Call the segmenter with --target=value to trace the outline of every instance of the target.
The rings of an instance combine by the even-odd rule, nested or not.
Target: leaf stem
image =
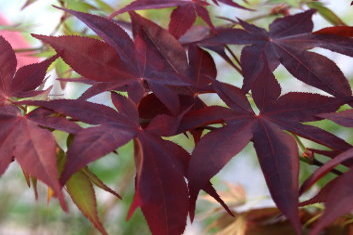
[[[42,45],[41,47],[31,48],[24,48],[14,49],[15,53],[22,53],[29,52],[38,51],[43,49]]]
[[[240,63],[240,61],[234,53],[227,44],[225,47],[227,51],[231,54],[233,58],[238,64],[238,65],[242,65]]]
[[[311,159],[301,156],[299,156],[300,160],[301,161],[307,163],[311,165],[314,165],[320,167],[324,165],[322,162],[314,158],[314,157]],[[300,148],[304,153],[307,149],[303,143],[297,135],[292,134],[292,135],[296,140]],[[338,176],[343,174],[344,173],[336,169],[332,169],[330,172],[335,174],[338,175]]]
[[[232,50],[230,49],[228,45],[225,46],[226,51],[228,51],[236,62],[239,64],[237,65],[240,65],[240,61],[239,60]],[[239,67],[233,63],[233,67],[242,75],[242,71],[240,67]]]
[[[324,165],[325,164],[321,162],[316,159],[314,159],[312,164],[320,167]],[[330,172],[335,174],[339,176],[343,174],[344,173],[336,169],[332,169]]]
[[[306,147],[305,146],[301,140],[297,135],[293,134],[292,135],[295,139],[299,146],[302,151],[305,152],[306,151]]]
[[[316,159],[311,160],[307,158],[300,156],[299,157],[300,161],[307,163],[307,164],[316,166],[320,167],[324,165],[325,164],[320,161]],[[330,172],[338,176],[342,175],[344,173],[336,169],[332,169]]]
[[[272,16],[275,16],[275,14],[272,14],[270,11],[269,13],[263,14],[253,17],[243,20],[247,22],[252,22],[265,18]],[[224,18],[226,17],[219,16],[218,18],[225,20],[231,21],[233,23],[227,24],[225,25],[228,27],[234,27],[234,26],[239,24],[240,23],[235,21],[235,20]]]

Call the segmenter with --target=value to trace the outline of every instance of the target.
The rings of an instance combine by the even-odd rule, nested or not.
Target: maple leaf
[[[103,235],[107,235],[108,234],[102,224],[98,216],[96,197],[92,182],[90,181],[88,176],[86,176],[83,172],[79,171],[74,174],[68,181],[66,184],[66,188],[69,194],[73,201],[80,210],[94,225]]]
[[[319,117],[327,119],[337,123],[338,124],[347,127],[353,127],[353,110],[347,110],[336,113],[327,113],[318,115]]]
[[[128,36],[126,32],[113,22],[105,18],[89,14],[66,9],[61,9],[77,17],[100,36],[106,43],[101,41],[89,38],[73,36],[65,36],[57,37],[38,35],[33,36],[51,45],[64,60],[67,63],[76,71],[86,78],[99,82],[92,87],[85,95],[85,99],[107,90],[116,90],[127,89],[132,94],[136,93],[137,86],[140,94],[136,96],[137,100],[141,99],[145,93],[145,85],[156,94],[159,99],[173,112],[178,113],[179,102],[176,93],[169,86],[188,86],[188,80],[185,76],[188,67],[186,54],[181,44],[171,35],[165,30],[154,23],[130,11],[133,27],[134,41]]]
[[[209,53],[195,45],[189,45],[188,50],[189,67],[187,72],[190,82],[194,86],[186,87],[172,87],[177,92],[180,105],[180,112],[175,116],[178,120],[182,119],[184,115],[191,110],[196,110],[207,106],[197,95],[204,93],[215,92],[211,84],[216,80],[217,70],[214,61]],[[165,105],[159,101],[155,94],[152,93],[146,96],[140,101],[138,105],[140,118],[144,120],[143,125],[146,125],[158,115],[164,114],[167,115],[173,115]],[[194,130],[191,132],[197,142],[198,136],[203,132]],[[178,133],[184,131],[180,127]],[[165,122],[164,125],[169,126]]]
[[[132,79],[137,76],[125,70],[125,65],[110,46],[103,42],[95,39],[78,36],[62,36],[56,37],[40,35],[32,35],[35,37],[51,45],[63,59],[68,64],[76,71],[83,76],[96,81],[109,82],[115,81],[117,84],[121,86],[133,81]]]
[[[311,230],[309,234],[314,235],[320,234],[323,229],[332,223],[336,219],[340,216],[347,214],[353,209],[351,205],[353,198],[352,190],[350,184],[353,178],[353,171],[350,169],[349,171],[336,178],[323,187],[320,192],[312,199],[307,202],[308,203],[324,202],[325,206],[325,210],[317,222]],[[340,156],[352,158],[352,148],[350,150],[344,153]]]
[[[175,150],[179,151],[185,151],[171,142],[163,140],[157,136],[146,133],[142,133],[138,136],[135,159],[137,171],[136,182],[136,193],[138,197],[135,196],[132,206],[132,210],[137,207],[141,207],[151,230],[153,234],[182,234],[186,225],[186,219],[188,211],[188,192],[183,173],[178,167],[175,156]]]
[[[232,212],[227,206],[210,183],[210,179],[220,171],[232,157],[241,151],[249,142],[253,142],[263,174],[272,197],[279,209],[290,221],[298,234],[301,232],[298,206],[318,202],[325,202],[326,209],[313,228],[310,235],[317,235],[338,217],[352,210],[351,204],[353,196],[350,184],[353,178],[352,169],[342,173],[334,168],[340,164],[351,167],[353,163],[353,147],[331,133],[305,123],[325,119],[331,120],[346,127],[353,127],[353,114],[351,110],[332,114],[344,103],[353,104],[352,92],[347,80],[335,63],[326,57],[308,50],[319,47],[353,57],[353,27],[344,26],[324,28],[313,33],[312,10],[277,19],[266,30],[239,19],[239,28],[215,28],[207,10],[210,1],[202,0],[135,0],[124,8],[113,13],[111,17],[124,12],[130,12],[131,23],[117,21],[81,12],[58,8],[80,19],[103,40],[78,36],[53,36],[32,35],[55,48],[57,55],[39,63],[21,67],[16,71],[16,59],[14,51],[4,39],[0,38],[0,144],[2,155],[0,163],[0,175],[15,160],[20,164],[28,184],[33,184],[35,191],[37,178],[49,186],[48,197],[57,196],[64,210],[66,205],[61,190],[64,185],[77,206],[102,234],[107,234],[99,218],[93,184],[119,197],[116,193],[89,171],[87,165],[130,141],[134,141],[136,170],[134,199],[129,211],[129,216],[140,206],[153,234],[180,234],[184,232],[188,213],[193,221],[196,202],[200,189],[215,198],[231,216]],[[93,85],[77,100],[31,101],[16,102],[14,98],[28,98],[43,93],[39,88],[43,83],[47,68],[58,56],[83,77],[79,79],[66,79]],[[307,149],[308,157],[315,163],[315,154],[326,155],[332,159],[318,168],[298,189],[298,148],[293,134],[330,148],[326,150]],[[331,95],[331,97],[308,93],[292,92],[281,96],[281,88],[272,73],[281,63],[294,77]],[[214,51],[245,76],[242,89],[216,81],[217,70],[211,55],[202,48]],[[134,10],[169,8],[175,7],[171,13],[168,31],[137,14]],[[330,182],[312,199],[299,203],[297,197],[329,172],[338,172],[338,177]],[[57,167],[57,160],[66,154],[60,150],[52,134],[51,130],[61,130],[69,133],[67,157],[64,169]],[[193,135],[196,147],[191,155],[180,146],[164,138],[189,131]],[[279,212],[271,210],[259,210],[248,217],[242,213],[236,222],[244,228],[244,221],[257,216],[263,220],[271,219]],[[225,44],[243,44],[240,61],[241,69],[227,56]],[[208,106],[199,98],[199,94],[216,92],[228,107]],[[111,98],[113,108],[85,101],[89,98],[104,91],[112,91]],[[208,24],[199,32],[191,30],[197,16]],[[214,5],[222,4],[245,9],[231,0],[211,0]],[[255,114],[246,96],[250,90],[255,104],[260,112]],[[256,226],[248,226],[250,232],[268,231]],[[124,25],[131,30],[131,37],[118,25]],[[27,105],[40,107],[27,113]],[[83,122],[91,126],[83,129],[77,122]],[[129,99],[114,92],[127,92]],[[211,130],[202,138],[204,129]],[[208,126],[217,123],[220,127]],[[203,37],[211,32],[208,38]]]
[[[348,213],[353,209],[350,205],[353,198],[353,196],[350,184],[353,178],[352,169],[342,174],[324,186],[316,196],[306,201],[301,203],[301,205],[306,205],[321,202],[325,203],[325,210],[313,228],[310,234],[314,235],[318,234],[322,230],[334,221],[338,217]],[[302,193],[308,189],[324,176],[333,170],[337,165],[348,163],[348,166],[351,166],[351,161],[353,157],[353,148],[349,148],[349,149],[338,154],[334,154],[331,160],[327,162],[315,171],[303,184],[300,191]],[[336,113],[328,113],[320,114],[317,116],[336,122],[336,123],[346,127],[353,127],[353,114],[351,110],[348,110]],[[329,154],[323,153],[327,155]]]
[[[122,198],[118,193],[108,186],[99,178],[92,172],[86,167],[87,168],[83,168],[82,171],[89,179],[91,183],[107,192],[111,193],[111,194],[120,199],[122,199]]]
[[[73,174],[73,176],[67,181],[65,186],[68,193],[74,203],[84,216],[89,219],[96,228],[103,234],[108,234],[105,229],[99,217],[98,212],[96,196],[95,190],[93,186],[96,186],[112,194],[118,198],[121,199],[120,195],[118,194],[112,189],[106,185],[93,173],[86,167]],[[62,171],[66,161],[66,156],[65,152],[61,149],[59,149],[58,154],[58,168],[60,173]]]
[[[177,38],[179,38],[183,35],[191,28],[195,21],[198,15],[210,28],[214,28],[209,14],[206,8],[209,4],[203,0],[190,1],[186,0],[136,0],[119,10],[111,14],[110,18],[114,17],[125,12],[140,10],[153,9],[159,9],[163,8],[178,7],[174,9],[170,17],[169,28],[169,32]],[[236,3],[231,0],[212,0],[217,6],[219,2],[235,7],[248,10],[247,8],[243,7]]]
[[[193,96],[197,93],[205,92],[210,90],[210,83],[216,78],[217,72],[215,65],[211,56],[205,51],[195,46],[190,45],[188,51],[189,63],[185,51],[179,42],[171,35],[166,31],[157,25],[132,12],[130,13],[133,27],[134,43],[122,28],[113,22],[105,18],[71,10],[59,8],[75,16],[85,23],[112,47],[109,51],[113,53],[111,49],[114,48],[119,57],[119,61],[131,71],[135,71],[138,75],[131,74],[133,80],[109,81],[103,81],[104,73],[100,73],[99,67],[95,72],[85,70],[85,66],[77,56],[72,54],[77,48],[72,48],[65,54],[66,49],[60,48],[62,43],[64,47],[71,44],[66,41],[72,39],[67,37],[59,38],[40,36],[36,37],[50,43],[64,59],[67,57],[66,62],[70,64],[77,71],[88,78],[93,74],[97,74],[97,78],[92,79],[101,81],[94,84],[81,97],[83,100],[107,90],[116,90],[127,91],[130,97],[138,104],[146,92],[146,89],[151,89],[174,116],[180,114],[181,110],[185,110],[189,106],[184,104],[180,108],[180,98],[177,94],[182,94]],[[102,55],[109,54],[103,47],[98,47]],[[79,53],[86,54],[90,51],[89,47]],[[121,69],[116,61],[115,68],[117,71]],[[104,60],[98,56],[94,58],[99,62]],[[141,55],[135,58],[134,54]],[[79,39],[73,39],[78,43]],[[101,44],[103,43],[95,41],[95,43]],[[189,102],[191,106],[194,102]],[[192,88],[189,84],[193,84]]]
[[[136,147],[135,151],[136,171],[136,190],[134,202],[131,207],[130,214],[137,207],[141,207],[153,234],[180,234],[185,228],[188,211],[188,192],[185,180],[188,162],[191,158],[186,151],[172,142],[162,139],[161,135],[174,134],[177,129],[178,120],[166,114],[157,115],[143,130],[140,126],[137,106],[133,101],[115,93],[112,93],[112,101],[118,112],[106,106],[96,104],[81,100],[27,101],[23,103],[42,107],[87,123],[98,125],[78,131],[69,148],[67,161],[61,176],[61,185],[66,183],[70,176],[91,162],[113,151],[134,138]],[[202,188],[224,206],[230,214],[229,210],[209,182]]]
[[[188,76],[192,82],[192,87],[188,89],[192,90],[192,96],[202,93],[212,92],[213,90],[211,85],[216,79],[217,75],[217,71],[215,63],[213,59],[209,53],[199,47],[192,44],[188,46],[188,55],[189,61],[188,72]]]
[[[329,35],[318,33],[312,33],[313,25],[311,18],[315,11],[310,9],[309,11],[277,19],[269,26],[269,32],[263,29],[241,20],[238,22],[244,29],[221,29],[213,36],[202,41],[201,44],[209,45],[232,44],[243,44],[247,45],[242,51],[240,60],[244,77],[243,90],[247,91],[251,89],[255,81],[260,75],[261,68],[267,64],[272,72],[281,63],[293,76],[307,84],[318,88],[337,97],[347,97],[353,95],[348,82],[344,75],[334,62],[323,56],[317,53],[306,50],[316,47],[320,47],[350,56],[353,56],[352,38],[335,35]],[[257,60],[257,64],[252,62]]]
[[[76,120],[80,120],[89,124],[96,125],[102,124],[102,125],[84,129],[76,133],[74,144],[72,144],[68,152],[68,157],[64,171],[62,172],[61,179],[63,185],[71,175],[89,163],[113,151],[133,138],[136,134],[137,126],[126,117],[117,112],[113,109],[106,106],[93,103],[81,100],[55,100],[51,101],[23,101],[22,103],[29,105],[37,106],[54,111],[62,115],[69,116]]]
[[[27,174],[40,180],[47,184],[53,190],[60,201],[61,205],[65,210],[67,209],[59,182],[59,178],[56,163],[56,142],[54,137],[51,132],[38,126],[39,125],[27,117],[21,115],[20,110],[14,106],[7,105],[0,107],[0,122],[1,130],[0,137],[2,157],[0,165],[0,173],[3,173],[12,161],[13,157]],[[47,140],[45,144],[43,144],[43,139]]]
[[[301,187],[300,189],[300,193],[304,192],[317,182],[320,179],[332,170],[338,165],[343,163],[343,162],[348,160],[352,158],[353,156],[353,149],[351,148],[341,153],[336,155],[334,158],[327,162],[319,168],[307,179],[305,181]],[[302,203],[305,204],[310,204],[322,201],[322,200],[318,198],[322,198],[325,194],[326,189],[323,189],[318,195],[311,199],[305,202]]]
[[[28,115],[26,116],[31,120],[35,122],[40,126],[56,130],[61,130],[69,133],[74,134],[81,130],[82,129],[79,125],[63,116],[58,115],[55,113],[49,110],[38,108],[26,114]],[[16,103],[21,105],[21,102]]]
[[[45,77],[46,71],[51,63],[58,57],[54,56],[42,62],[28,65],[21,67],[16,71],[17,62],[15,53],[11,46],[4,38],[0,36],[0,49],[2,52],[0,56],[0,96],[0,102],[2,105],[11,102],[7,99],[14,97],[23,98],[35,96],[44,92],[35,89],[42,84]]]
[[[176,165],[175,159],[170,159],[175,153],[170,155],[160,150],[160,144],[167,142],[151,132],[151,134],[143,133],[140,131],[138,114],[136,104],[129,100],[113,93],[112,100],[119,113],[108,107],[80,100],[56,100],[48,102],[40,101],[27,101],[28,104],[40,106],[91,124],[102,124],[97,126],[84,129],[76,134],[74,139],[67,153],[68,157],[61,178],[61,183],[65,184],[72,174],[76,172],[89,163],[113,151],[122,145],[135,138],[142,144],[141,155],[141,159],[136,159],[137,178],[136,187],[136,195],[139,195],[140,201],[137,206],[141,207],[150,227],[154,234],[179,234],[185,229],[188,206],[188,195],[186,183],[184,179],[184,175]],[[101,110],[96,116],[87,115],[96,111],[94,110]],[[168,143],[169,148],[173,143]],[[156,184],[155,180],[161,183]],[[175,182],[175,184],[170,184],[170,182]],[[164,204],[160,205],[161,200]]]
[[[315,32],[315,34],[328,35],[332,35],[336,37],[337,39],[337,36],[350,37],[352,37],[353,35],[353,27],[349,26],[333,26],[335,27],[330,27],[324,28]]]
[[[285,130],[332,148],[345,149],[350,148],[349,144],[333,135],[315,127],[301,124],[301,122],[319,120],[314,116],[327,110],[335,111],[345,102],[339,99],[314,94],[293,92],[280,96],[280,87],[268,67],[264,66],[261,71],[262,78],[256,80],[253,86],[253,98],[260,111],[260,115],[255,115],[243,91],[231,85],[219,83],[213,83],[218,94],[231,109],[233,116],[228,112],[222,110],[227,125],[211,132],[201,139],[193,152],[188,171],[189,185],[191,204],[194,205],[199,191],[230,159],[244,148],[250,140],[252,140],[263,172],[272,197],[278,207],[290,220],[299,233],[300,225],[298,215],[298,151],[296,143],[293,137],[282,131]],[[183,125],[190,128],[210,122],[211,118],[206,118],[199,121],[192,120],[193,113],[190,113]],[[208,107],[204,114],[219,120],[220,116],[218,112],[222,109]],[[200,111],[195,111],[195,119],[200,116]]]
[[[11,46],[4,38],[0,37],[0,48],[2,52],[0,56],[0,105],[1,146],[1,150],[3,154],[0,165],[0,172],[2,175],[14,158],[20,165],[26,175],[39,179],[49,186],[54,192],[56,197],[60,200],[61,205],[65,210],[67,209],[58,179],[58,175],[56,163],[56,142],[51,132],[40,127],[38,123],[28,115],[23,116],[20,111],[14,104],[13,97],[25,98],[37,95],[44,92],[35,89],[42,84],[48,67],[57,57],[52,57],[42,62],[24,66],[20,68],[16,71],[17,60],[14,52]],[[46,140],[46,144],[41,143],[44,138]]]

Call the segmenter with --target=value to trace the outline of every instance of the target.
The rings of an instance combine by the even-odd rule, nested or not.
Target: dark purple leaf
[[[118,54],[120,58],[124,63],[124,65],[128,67],[130,72],[138,74],[137,60],[135,57],[135,48],[134,44],[132,40],[124,30],[117,24],[110,20],[106,18],[94,15],[62,8],[58,8],[73,15],[79,19],[83,22],[89,27],[108,44],[115,49]]]
[[[131,130],[125,129],[112,125],[103,125],[98,126],[85,129],[76,134],[74,139],[68,150],[68,156],[65,167],[62,173],[60,181],[63,186],[66,182],[70,177],[70,176],[91,162],[96,160],[101,157],[115,150],[129,141],[135,136],[136,132]]]
[[[18,69],[11,83],[11,92],[15,97],[21,96],[21,94],[35,90],[36,88],[42,84],[46,74],[46,72],[51,63],[58,57],[54,56],[42,62],[25,66]]]
[[[80,100],[69,100],[61,99],[63,100],[41,101],[23,101],[20,103],[35,106],[39,106],[73,118],[78,121],[82,121],[91,124],[111,123],[120,122],[125,122],[127,121],[125,117],[118,113],[113,109],[107,106],[86,101]]]
[[[243,29],[221,29],[214,35],[202,41],[200,45],[209,46],[220,46],[226,44],[239,44],[252,45],[244,48],[242,55],[241,64],[245,72],[244,90],[246,91],[252,88],[253,84],[256,79],[261,79],[258,75],[258,68],[261,68],[262,63],[267,63],[271,71],[275,69],[280,62],[294,76],[300,80],[308,84],[323,90],[337,97],[349,97],[352,93],[351,89],[347,80],[336,64],[327,58],[316,53],[307,51],[315,47],[321,47],[347,55],[352,55],[352,39],[348,37],[312,33],[313,24],[311,18],[314,12],[312,9],[298,14],[277,19],[270,26],[269,33],[263,29],[240,20],[239,22]],[[258,65],[252,61],[259,61],[259,56],[263,61]]]
[[[190,196],[191,202],[190,200],[191,205],[194,205],[198,194],[201,189],[206,188],[208,181],[226,165],[230,159],[242,150],[252,138],[252,130],[253,126],[251,122],[247,123],[244,121],[239,123],[227,126],[212,132],[202,138],[194,150],[189,164],[188,175]],[[192,210],[190,213],[194,213]],[[193,210],[194,206],[191,207]],[[218,140],[222,139],[222,141]]]
[[[58,37],[38,35],[32,35],[35,37],[52,46],[63,59],[68,64],[78,73],[85,77],[96,81],[105,82],[114,82],[121,85],[129,84],[135,80],[136,76],[127,71],[126,72],[126,67],[112,47],[105,43],[95,39],[77,36],[62,36]]]
[[[353,127],[353,110],[349,109],[351,110],[346,110],[341,112],[335,113],[328,113],[317,115],[318,117],[328,119],[340,125],[347,127]]]
[[[11,46],[4,38],[0,36],[0,49],[1,53],[0,58],[0,85],[1,93],[5,93],[6,94],[10,88],[10,86],[11,82],[16,70],[17,62],[15,54]]]
[[[168,149],[164,148],[163,140],[152,135],[145,133],[138,136],[140,145],[139,149],[144,152],[140,155],[142,159],[138,159],[137,167],[138,171],[137,174],[136,189],[138,193],[140,202],[140,206],[144,215],[153,234],[159,235],[168,234],[182,234],[185,228],[188,209],[188,192],[186,183],[183,175],[180,171],[172,158],[175,153]]]
[[[170,19],[169,27],[169,31],[174,37],[178,39],[183,35],[185,34],[187,30],[189,30],[194,23],[196,19],[197,16],[194,10],[194,6],[190,4],[186,5],[178,6],[172,13]]]
[[[58,130],[61,130],[70,133],[74,134],[81,130],[82,129],[79,125],[74,122],[69,120],[65,117],[58,115],[54,112],[50,110],[39,108],[38,108],[33,111],[27,114],[27,117],[32,121],[36,123],[41,126]]]
[[[133,122],[138,123],[139,119],[138,111],[137,109],[137,105],[131,100],[118,94],[113,92],[112,94],[111,92],[111,98],[114,105],[120,113],[133,121]]]
[[[338,155],[331,160],[326,163],[315,171],[303,184],[300,189],[301,193],[307,190],[308,189],[320,179],[338,165],[347,160],[353,158],[353,150],[352,148]]]
[[[351,184],[353,177],[353,170],[350,171],[340,176],[334,182],[334,184],[330,184],[330,191],[327,190],[324,199],[325,206],[325,210],[323,214],[315,225],[311,230],[309,234],[312,235],[318,235],[323,228],[327,226],[331,223],[337,218],[352,211],[353,207],[352,203],[353,197],[353,192]]]
[[[292,137],[285,133],[277,126],[265,120],[259,120],[255,131],[253,140],[260,164],[273,200],[274,200],[277,206],[282,212],[291,222],[299,235],[301,228],[298,213],[298,175],[299,173],[298,148],[295,141]]]

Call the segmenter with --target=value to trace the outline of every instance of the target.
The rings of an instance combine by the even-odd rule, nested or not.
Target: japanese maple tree
[[[260,211],[273,219],[282,215],[288,222],[288,228],[291,233],[316,235],[346,216],[353,210],[352,169],[353,146],[347,141],[311,122],[330,120],[349,129],[353,127],[353,97],[349,80],[332,59],[310,50],[319,47],[353,57],[353,28],[344,24],[340,18],[318,1],[300,1],[300,9],[283,4],[274,6],[267,16],[276,16],[267,30],[248,19],[221,17],[222,21],[213,19],[210,9],[224,5],[255,14],[257,9],[245,2],[240,3],[230,0],[136,0],[108,15],[101,16],[68,8],[64,0],[54,9],[63,13],[61,25],[69,17],[75,17],[96,35],[31,35],[43,43],[43,48],[51,51],[51,56],[40,62],[17,68],[15,51],[4,38],[0,37],[0,174],[14,161],[20,165],[27,180],[35,186],[38,179],[49,187],[48,195],[58,199],[62,208],[67,211],[66,192],[81,211],[102,234],[108,234],[99,217],[94,185],[122,199],[120,195],[108,186],[89,169],[89,164],[113,152],[129,142],[133,141],[135,170],[134,197],[127,216],[131,216],[137,208],[141,209],[151,232],[156,235],[178,235],[184,232],[188,217],[192,221],[195,216],[196,202],[201,190],[212,197],[227,211],[227,221],[242,216],[220,196],[210,181],[234,157],[250,143],[254,148],[269,191],[277,209]],[[68,82],[89,84],[89,88],[77,99],[52,99],[50,95],[51,87],[45,88],[46,70],[60,58],[79,76],[57,79],[63,84]],[[282,64],[292,77],[323,92],[321,93],[291,92],[284,94],[274,72]],[[217,55],[232,66],[234,73],[240,73],[243,79],[242,87],[223,82],[223,70],[218,69],[214,60]],[[138,10],[173,8],[167,29],[145,17]],[[304,201],[299,197],[319,180],[331,172],[338,176],[329,182],[311,199]],[[299,180],[299,161],[318,166],[300,186]],[[314,31],[313,14],[320,14],[335,25]],[[189,152],[169,137],[184,135],[193,140],[194,148]],[[313,203],[324,203],[325,209],[317,221],[308,224],[308,216],[314,221],[319,215],[304,210]],[[110,93],[111,106],[90,102],[90,98],[103,92]],[[63,148],[53,136],[56,129],[67,133],[67,149]],[[215,94],[225,105],[208,105],[201,94]],[[301,139],[307,139],[316,144],[316,148],[305,148]],[[117,20],[122,13],[128,13],[129,21]],[[318,161],[317,154],[329,157],[326,162]],[[350,220],[339,223],[341,227],[350,226]],[[253,234],[250,225],[244,234]],[[254,210],[245,217],[251,220]],[[201,25],[196,21],[197,17],[202,18]]]

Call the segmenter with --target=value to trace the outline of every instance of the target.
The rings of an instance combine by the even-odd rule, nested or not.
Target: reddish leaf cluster
[[[129,12],[138,10],[153,9],[160,9],[165,8],[176,7],[173,11],[170,17],[169,27],[169,31],[174,37],[178,39],[183,35],[191,28],[195,21],[198,15],[210,28],[214,28],[211,18],[207,9],[205,8],[210,4],[203,0],[195,0],[191,1],[185,0],[137,0],[123,8],[113,13],[110,17],[112,18],[117,15],[125,12]],[[221,3],[237,8],[246,9],[246,8],[239,5],[231,0],[212,0],[214,4],[218,5]]]
[[[14,158],[19,162],[25,173],[42,181],[52,188],[65,209],[61,187],[66,186],[72,198],[83,212],[102,233],[106,233],[98,219],[95,207],[88,207],[78,201],[83,200],[76,187],[83,187],[93,195],[92,182],[109,191],[106,186],[88,175],[86,166],[130,141],[134,141],[136,171],[134,200],[130,209],[129,216],[140,207],[153,234],[180,234],[184,231],[188,215],[193,220],[196,200],[201,189],[213,197],[232,215],[231,211],[218,195],[210,181],[227,163],[249,143],[253,143],[271,195],[278,208],[289,220],[299,235],[302,229],[299,213],[299,195],[339,164],[351,165],[348,160],[352,157],[352,145],[324,130],[304,123],[325,119],[331,120],[348,127],[353,127],[353,110],[335,113],[343,104],[352,104],[352,91],[347,79],[333,61],[308,49],[320,47],[353,57],[353,39],[345,33],[349,27],[333,27],[314,32],[311,17],[315,12],[311,10],[277,19],[270,26],[268,31],[239,19],[240,28],[215,28],[205,7],[209,4],[200,0],[191,1],[177,0],[137,0],[112,15],[130,12],[132,37],[112,19],[61,8],[65,12],[78,18],[103,40],[78,36],[54,36],[32,35],[38,39],[54,48],[57,56],[36,64],[22,67],[15,73],[16,59],[13,51],[6,41],[0,40],[1,105],[0,110],[2,130],[0,134],[3,155],[0,162],[1,174]],[[28,101],[15,102],[15,98],[31,98],[43,92],[36,89],[43,81],[47,67],[58,57],[62,58],[70,67],[92,85],[78,100]],[[352,210],[353,193],[349,184],[353,178],[353,171],[348,171],[325,186],[318,195],[306,203],[324,202],[327,209],[310,234],[315,235],[338,217]],[[228,44],[246,45],[241,52],[240,64],[244,81],[242,89],[216,80],[217,70],[213,59],[203,47],[221,53]],[[298,145],[294,136],[299,136],[328,147],[331,151],[321,151],[332,158],[308,179],[300,189],[298,181],[299,167]],[[291,92],[281,96],[281,87],[272,73],[281,63],[294,77],[331,95],[327,96],[309,93]],[[134,10],[177,7],[172,13],[168,30],[137,14]],[[74,137],[68,148],[62,169],[57,166],[57,145],[51,133],[52,129],[67,131]],[[196,16],[200,16],[211,28],[210,33],[199,40],[182,44],[178,39],[192,27]],[[178,145],[162,137],[190,132],[195,142],[195,148],[191,154]],[[198,96],[204,93],[216,93],[229,107],[207,106]],[[86,101],[90,97],[109,90],[114,108]],[[222,3],[242,8],[231,0],[213,0],[214,4]],[[39,106],[34,111],[27,113],[26,106]],[[89,128],[81,128],[76,122],[91,124]],[[95,198],[91,197],[88,205],[95,205]],[[261,111],[255,115],[253,105]],[[213,124],[221,124],[220,128],[209,126]],[[252,96],[254,103],[248,100],[248,94]],[[205,129],[212,130],[203,136]]]
[[[35,89],[41,85],[45,76],[48,67],[56,57],[51,58],[40,63],[33,64],[22,67],[16,71],[17,62],[15,53],[10,45],[4,38],[0,37],[0,48],[1,52],[0,59],[0,83],[1,95],[0,99],[1,131],[1,151],[2,155],[0,165],[0,172],[4,173],[10,163],[15,160],[19,163],[25,174],[43,181],[54,190],[55,194],[60,200],[62,207],[67,208],[64,200],[58,180],[58,173],[56,165],[56,141],[50,131],[40,128],[41,122],[32,117],[32,113],[28,113],[27,115],[23,115],[19,107],[14,106],[15,98],[23,98],[35,96],[46,91]],[[42,144],[45,138],[46,144]]]

